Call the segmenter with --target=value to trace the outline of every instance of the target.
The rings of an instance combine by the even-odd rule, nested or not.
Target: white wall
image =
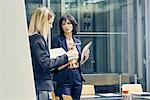
[[[25,7],[24,0],[0,0],[0,100],[35,100],[35,95],[34,84],[32,68],[31,61],[29,43],[27,33],[27,29],[25,13]]]

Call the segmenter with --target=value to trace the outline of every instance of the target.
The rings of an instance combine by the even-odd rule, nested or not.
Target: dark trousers
[[[69,95],[74,99],[72,100],[80,100],[81,92],[82,88],[82,84],[57,84],[57,85],[54,90],[56,95],[60,97],[61,99],[62,100],[62,94]]]
[[[51,92],[49,91],[45,91],[37,90],[36,92],[36,96],[37,100],[52,100]]]

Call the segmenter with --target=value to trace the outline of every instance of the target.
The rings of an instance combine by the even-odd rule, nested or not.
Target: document
[[[109,97],[120,97],[121,95],[121,94],[109,93],[104,93],[100,94],[97,94],[97,95]]]
[[[91,41],[85,45],[82,51],[81,56],[81,61],[85,60],[84,59],[84,52],[88,50],[91,46],[92,45],[92,41]]]
[[[62,47],[60,48],[56,48],[48,50],[50,51],[50,58],[54,58],[55,60],[55,58],[64,54],[66,54],[66,52]],[[92,41],[91,41],[87,43],[84,47],[81,54],[81,61],[85,60],[84,59],[84,52],[88,50],[91,46],[92,45]],[[76,45],[78,45],[77,43]],[[80,42],[80,44],[81,44],[81,43]]]
[[[66,52],[62,47],[60,48],[56,48],[48,50],[50,51],[50,58],[54,58],[55,60],[55,58],[64,54],[66,54]]]

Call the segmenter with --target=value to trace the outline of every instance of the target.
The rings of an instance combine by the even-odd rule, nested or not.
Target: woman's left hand
[[[85,51],[84,54],[84,59],[85,60],[81,61],[81,65],[85,63],[88,59],[90,55],[90,50],[89,49]]]
[[[71,61],[69,66],[67,67],[70,69],[78,68],[79,66],[79,64],[77,60],[72,60],[74,61]]]

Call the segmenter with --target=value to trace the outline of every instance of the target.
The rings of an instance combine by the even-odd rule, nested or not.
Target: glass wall
[[[142,84],[144,89],[146,89],[146,53],[145,22],[145,0],[38,0],[26,0],[26,8],[28,21],[29,21],[31,12],[40,4],[41,5],[47,6],[53,10],[56,14],[56,18],[54,23],[54,27],[52,31],[52,37],[59,34],[58,22],[60,17],[65,14],[70,14],[74,16],[78,22],[79,26],[79,31],[77,36],[82,40],[82,47],[84,47],[89,41],[93,41],[92,46],[90,49],[90,57],[88,60],[81,68],[84,75],[97,75],[110,74],[108,75],[114,74],[121,75],[128,74],[132,76],[138,75],[137,76],[138,83]],[[96,81],[94,78],[91,80]],[[130,77],[131,82],[132,78]]]

